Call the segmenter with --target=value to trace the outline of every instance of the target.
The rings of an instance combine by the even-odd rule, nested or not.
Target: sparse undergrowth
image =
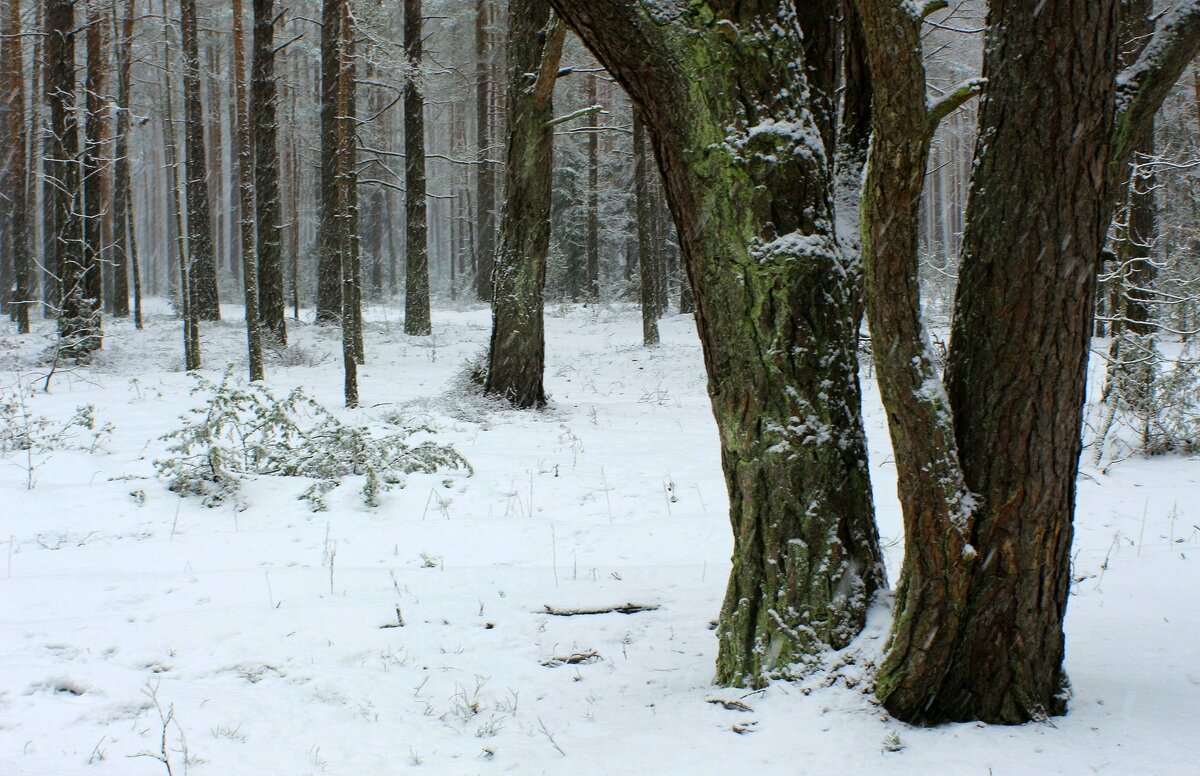
[[[339,485],[342,478],[353,475],[365,476],[362,494],[365,505],[377,506],[380,493],[396,486],[403,486],[406,474],[457,471],[473,474],[471,466],[453,447],[428,440],[413,444],[409,440],[415,433],[435,433],[429,425],[405,425],[396,433],[377,437],[367,427],[346,425],[297,387],[281,398],[259,383],[239,384],[228,371],[220,385],[199,376],[192,394],[208,394],[204,404],[182,415],[183,426],[161,438],[170,442],[170,456],[155,461],[155,467],[173,492],[203,497],[205,505],[214,506],[231,497],[237,499],[243,478],[256,475],[309,478],[316,482],[300,496],[317,512],[326,509],[323,497]]]

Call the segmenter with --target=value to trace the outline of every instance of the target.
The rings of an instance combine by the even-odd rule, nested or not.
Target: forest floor
[[[895,722],[871,700],[868,677],[887,637],[888,600],[877,603],[866,632],[852,647],[829,658],[831,672],[751,693],[712,686],[716,641],[710,627],[723,595],[731,548],[725,490],[694,324],[688,315],[665,318],[661,348],[641,348],[639,314],[632,306],[551,307],[547,320],[547,411],[515,412],[474,397],[465,376],[486,345],[491,316],[482,307],[438,312],[432,338],[406,338],[393,308],[371,307],[360,379],[363,410],[344,411],[338,332],[298,323],[291,328],[292,347],[268,358],[268,383],[280,396],[297,385],[344,420],[380,428],[397,415],[432,426],[472,464],[475,474],[415,474],[368,509],[353,476],[326,497],[329,511],[313,512],[297,497],[311,482],[265,476],[246,483],[240,512],[231,501],[212,509],[170,491],[153,469],[182,413],[202,402],[182,368],[180,328],[160,301],[139,333],[126,321],[109,323],[105,349],[88,368],[58,369],[43,393],[53,324],[38,320],[34,335],[18,339],[7,321],[0,324],[0,394],[9,404],[9,428],[41,418],[62,426],[80,405],[93,405],[97,427],[113,426],[93,451],[91,433],[72,427],[47,453],[5,453],[0,472],[0,775],[143,774],[618,774],[1196,774],[1200,692],[1200,459],[1130,459],[1102,473],[1086,462],[1080,478],[1066,659],[1074,693],[1068,716],[1017,728],[962,724],[922,730]],[[877,513],[893,583],[901,564],[902,537],[887,433],[874,382],[863,372]],[[218,382],[226,365],[244,373],[244,335],[238,307],[229,306],[224,322],[203,327],[204,375]],[[629,603],[659,608],[638,613],[554,616],[547,609],[603,608]]]

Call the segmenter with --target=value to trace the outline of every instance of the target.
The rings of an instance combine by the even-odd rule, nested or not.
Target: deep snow
[[[268,359],[268,382],[279,394],[297,385],[345,419],[365,424],[397,411],[431,423],[474,465],[475,475],[415,475],[370,511],[350,481],[328,496],[329,512],[313,513],[296,498],[307,483],[268,477],[246,484],[247,509],[205,507],[168,491],[152,466],[183,411],[199,402],[181,368],[179,327],[159,303],[141,333],[128,322],[109,322],[105,349],[93,367],[58,371],[44,395],[41,355],[52,343],[53,324],[39,320],[30,338],[0,323],[0,394],[24,386],[28,412],[62,422],[84,403],[115,430],[99,451],[62,450],[34,457],[32,490],[25,456],[9,453],[0,471],[0,774],[166,774],[161,752],[163,726],[150,694],[173,716],[165,738],[174,773],[197,774],[541,774],[707,773],[816,774],[1190,774],[1200,772],[1200,459],[1130,459],[1103,475],[1086,463],[1080,481],[1067,663],[1075,694],[1068,717],[1014,728],[965,724],[918,730],[890,720],[865,691],[889,624],[886,600],[875,608],[868,632],[844,654],[829,656],[832,673],[750,694],[711,686],[716,641],[709,627],[721,603],[731,544],[716,438],[693,321],[682,315],[662,321],[663,346],[644,350],[636,308],[555,306],[547,316],[547,386],[553,405],[544,412],[513,412],[471,396],[462,376],[486,344],[490,317],[484,308],[436,312],[434,337],[404,337],[393,308],[371,307],[360,383],[364,410],[342,411],[338,334],[305,324],[291,326],[293,347]],[[863,372],[878,518],[893,581],[903,553],[893,467],[877,390]],[[225,365],[245,363],[240,308],[228,306],[225,322],[204,328],[205,375],[218,381]],[[606,606],[628,602],[660,606],[646,613],[554,617],[542,608]],[[591,651],[596,661],[548,668],[543,661]]]

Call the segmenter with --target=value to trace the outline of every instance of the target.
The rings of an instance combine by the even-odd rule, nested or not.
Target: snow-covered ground
[[[170,493],[153,469],[180,414],[199,403],[181,369],[180,330],[160,304],[141,333],[126,322],[109,322],[106,349],[92,368],[57,371],[46,395],[40,355],[52,342],[52,326],[39,320],[33,337],[17,338],[7,320],[0,325],[0,395],[24,386],[24,411],[62,423],[81,405],[93,404],[97,423],[114,427],[100,449],[6,456],[0,471],[0,774],[164,774],[163,744],[176,774],[218,774],[594,774],[675,773],[844,774],[1196,774],[1200,766],[1200,460],[1177,458],[1125,461],[1103,475],[1087,464],[1081,477],[1066,661],[1075,694],[1068,717],[1014,728],[967,724],[920,730],[891,721],[864,690],[888,628],[887,601],[877,606],[867,633],[845,654],[830,657],[834,673],[752,694],[711,686],[716,642],[709,627],[721,602],[731,545],[725,493],[697,338],[690,317],[667,318],[660,349],[643,350],[635,308],[552,308],[547,318],[549,410],[535,413],[505,410],[470,395],[462,375],[486,345],[490,317],[483,308],[436,312],[433,338],[407,338],[390,308],[370,309],[359,411],[341,410],[340,346],[336,333],[301,324],[292,327],[293,348],[269,358],[268,383],[281,394],[297,385],[345,419],[366,424],[398,411],[434,425],[473,464],[475,475],[416,475],[369,510],[352,481],[328,495],[329,511],[314,513],[296,498],[307,482],[265,477],[247,485],[243,512]],[[878,516],[893,580],[903,551],[890,452],[876,388],[864,381]],[[227,322],[204,328],[205,375],[245,362],[239,308],[227,307]],[[660,607],[646,613],[553,617],[544,607],[599,607],[629,602]],[[544,665],[591,652],[590,663]],[[71,446],[90,445],[90,435],[80,432]]]

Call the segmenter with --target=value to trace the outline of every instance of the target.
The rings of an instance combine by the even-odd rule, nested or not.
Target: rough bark
[[[235,103],[233,137],[237,153],[238,169],[239,235],[247,335],[249,379],[253,381],[264,379],[264,361],[258,298],[258,270],[255,227],[254,154],[253,140],[246,99],[246,78],[244,32],[244,11],[243,0],[232,0]]]
[[[1015,723],[1064,712],[1066,705],[1063,621],[1070,582],[1070,551],[1083,402],[1099,255],[1109,221],[1107,169],[1111,158],[1118,39],[1117,0],[1048,0],[1035,8],[1018,0],[991,0],[983,75],[988,78],[968,210],[947,374],[957,444],[967,487],[982,498],[968,540],[978,554],[969,576],[963,619],[941,681],[894,695],[888,707],[901,718]]]
[[[420,83],[420,71],[422,55],[422,21],[421,0],[405,0],[403,31],[404,35],[404,47],[410,71],[403,88],[405,156],[406,284],[404,332],[409,335],[424,336],[432,333],[430,314],[424,122],[424,98]]]
[[[507,46],[508,70],[506,181],[498,251],[495,256],[493,315],[485,393],[505,398],[518,407],[540,407],[546,403],[543,380],[545,358],[543,300],[550,231],[550,210],[553,157],[552,97],[566,29],[554,15],[547,0],[511,0]]]
[[[185,166],[188,216],[189,274],[193,312],[200,320],[215,321],[220,319],[217,271],[212,238],[212,214],[209,196],[207,151],[205,141],[204,114],[201,97],[201,81],[196,0],[182,0],[182,35],[183,75]]]
[[[733,570],[718,626],[717,680],[732,685],[753,685],[804,671],[822,648],[844,646],[861,630],[869,597],[883,582],[865,455],[854,332],[850,324],[854,295],[833,226],[829,167],[817,124],[808,108],[810,88],[803,69],[787,66],[804,60],[802,36],[791,8],[771,2],[697,2],[667,9],[626,0],[552,0],[554,5],[632,98],[652,140],[692,282],[731,507],[734,542]]]
[[[275,0],[253,0],[254,31],[253,36],[251,106],[255,152],[255,213],[257,225],[257,244],[259,307],[260,322],[263,334],[277,346],[287,345],[285,290],[281,240],[281,216],[277,114],[277,86],[275,76],[274,30]]]

